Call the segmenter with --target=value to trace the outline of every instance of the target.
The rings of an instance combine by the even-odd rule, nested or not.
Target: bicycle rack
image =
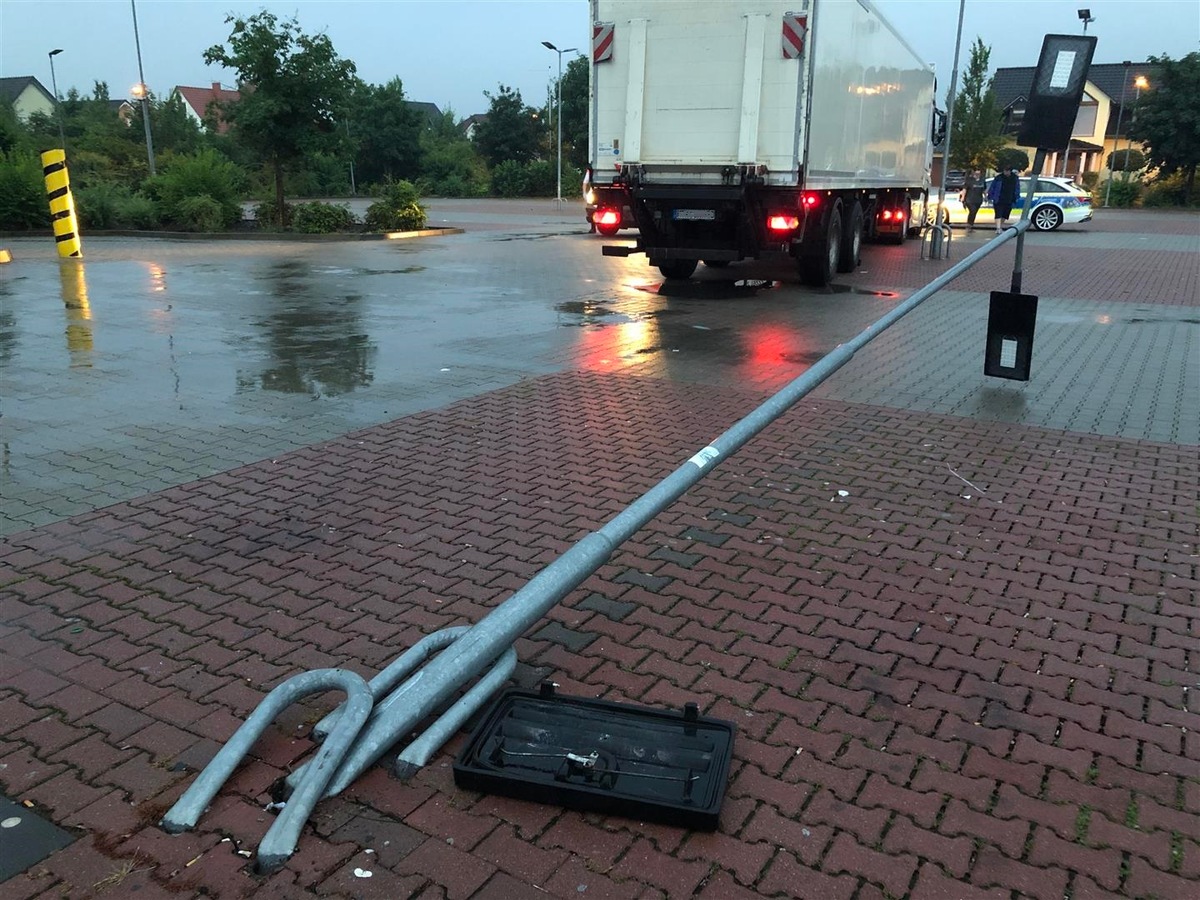
[[[372,707],[372,696],[366,682],[358,674],[342,669],[323,669],[297,674],[273,689],[160,821],[160,827],[170,833],[179,833],[194,827],[205,809],[257,739],[282,710],[304,696],[332,689],[342,689],[347,695],[343,712],[283,810],[267,832],[258,848],[255,867],[260,873],[269,873],[281,867],[296,849],[300,832],[340,761],[366,722]]]
[[[928,222],[921,230],[921,250],[920,259],[950,258],[950,247],[952,235],[952,228],[947,224],[938,225]],[[939,235],[943,246],[943,252],[935,257],[934,252],[934,241],[935,235]]]

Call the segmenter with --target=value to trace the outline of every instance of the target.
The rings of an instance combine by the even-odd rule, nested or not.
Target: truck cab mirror
[[[935,108],[934,113],[932,126],[931,141],[935,146],[943,143],[946,136],[946,113]]]

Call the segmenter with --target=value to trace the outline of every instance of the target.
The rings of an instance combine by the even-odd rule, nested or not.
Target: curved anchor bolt
[[[267,873],[280,868],[295,850],[300,832],[346,752],[365,723],[373,705],[373,699],[367,683],[357,674],[343,669],[324,669],[302,673],[287,680],[271,691],[158,824],[169,833],[179,833],[194,827],[200,816],[256,740],[281,711],[302,697],[331,689],[342,689],[347,695],[343,715],[306,770],[306,775],[296,787],[284,809],[263,838],[257,852],[256,871]]]
[[[413,645],[367,683],[375,699],[382,698],[422,663],[436,652],[448,646],[460,636],[469,630],[471,626],[451,626],[427,635]],[[323,741],[335,726],[343,706],[338,706],[314,726],[311,737],[317,741]]]
[[[510,648],[501,656],[490,670],[424,732],[398,755],[395,762],[395,774],[401,781],[408,781],[426,764],[432,755],[456,733],[473,713],[508,680],[517,665],[516,649]]]

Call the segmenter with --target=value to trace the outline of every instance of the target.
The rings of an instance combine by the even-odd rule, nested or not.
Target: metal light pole
[[[556,86],[557,110],[557,190],[556,203],[561,204],[562,199],[562,101],[561,97],[562,57],[563,53],[574,52],[577,48],[558,49],[554,44],[548,41],[542,41],[543,46],[558,54],[558,80]]]
[[[147,88],[144,78],[137,20],[135,0],[131,0],[131,6],[135,36],[135,43],[139,72],[139,84],[135,87],[134,96],[140,98],[142,106],[142,113],[147,151],[149,174],[153,177],[156,173],[156,169],[150,121],[150,105]]]
[[[1114,145],[1109,157],[1109,178],[1105,193],[1104,208],[1108,208],[1111,189],[1115,171],[1115,158],[1117,143],[1119,136],[1128,83],[1128,73],[1132,62],[1127,60],[1123,62],[1124,69],[1122,89],[1117,124],[1114,136]]]
[[[953,117],[956,95],[962,33],[965,10],[965,0],[960,0],[952,76],[947,102],[947,115],[937,210],[934,229],[931,235],[930,252],[930,259],[942,258],[943,251],[942,247],[946,182],[951,150]]]
[[[1138,75],[1134,81],[1136,91],[1135,102],[1131,118],[1131,129],[1136,122],[1136,117],[1142,89],[1149,86],[1149,82],[1144,76]],[[1123,180],[1128,183],[1129,177],[1129,162],[1132,143],[1132,135],[1130,132],[1127,147],[1123,175]]]
[[[61,106],[57,88],[54,61],[54,57],[64,51],[60,48],[50,51],[48,55],[50,64],[52,79],[52,87],[54,92],[55,102],[55,110],[62,148],[65,153],[66,147],[65,134],[63,128]]]

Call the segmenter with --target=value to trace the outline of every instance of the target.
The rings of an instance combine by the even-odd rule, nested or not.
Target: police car
[[[1063,224],[1077,224],[1090,221],[1093,217],[1092,197],[1088,192],[1068,179],[1044,175],[1038,176],[1030,216],[1033,228],[1042,231],[1050,231],[1058,228]],[[953,225],[966,225],[968,212],[963,204],[959,194],[948,194],[942,205],[944,220]],[[1021,177],[1020,182],[1020,198],[1013,208],[1011,219],[1020,218],[1030,182],[1029,177]],[[988,225],[994,223],[994,214],[991,204],[985,199],[976,216],[976,225]]]

